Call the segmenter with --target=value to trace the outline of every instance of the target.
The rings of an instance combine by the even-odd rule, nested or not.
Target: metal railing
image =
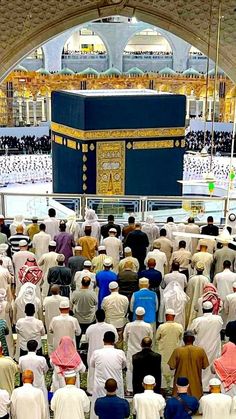
[[[181,196],[112,196],[65,194],[43,193],[18,193],[5,192],[0,194],[0,212],[9,220],[13,219],[15,215],[23,214],[26,220],[36,215],[41,219],[45,218],[50,207],[56,208],[57,218],[66,219],[75,213],[78,221],[84,220],[86,209],[91,208],[95,210],[98,216],[98,220],[102,222],[107,219],[108,214],[113,214],[118,222],[127,222],[129,215],[134,215],[137,221],[145,221],[148,214],[152,215],[157,223],[165,223],[167,216],[173,216],[176,222],[185,222],[189,216],[194,216],[196,220],[200,224],[206,221],[207,215],[213,215],[215,222],[220,223],[226,215],[226,197]],[[236,198],[232,198],[230,202],[230,210],[236,213]]]

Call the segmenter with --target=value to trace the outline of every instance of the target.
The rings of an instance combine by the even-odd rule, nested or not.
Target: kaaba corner
[[[185,149],[185,122],[186,100],[185,95],[161,94],[151,90],[90,90],[86,91],[60,91],[52,92],[52,151],[53,173],[53,193],[63,193],[111,195],[171,195],[176,196],[181,194],[181,186],[176,180],[182,179],[183,167],[183,157]]]

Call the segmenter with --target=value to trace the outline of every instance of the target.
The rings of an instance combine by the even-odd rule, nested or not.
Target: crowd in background
[[[186,146],[186,150],[197,151],[201,151],[205,147],[207,151],[211,146],[211,140],[212,136],[210,131],[206,131],[205,141],[204,138],[204,131],[191,131],[185,136]],[[219,153],[231,153],[232,132],[216,131],[214,133],[214,154]]]
[[[51,140],[50,136],[45,135],[40,137],[32,136],[22,136],[20,139],[15,136],[4,136],[0,137],[0,152],[2,151],[6,154],[11,154],[14,150],[14,153],[25,154],[45,154],[51,152]]]
[[[52,182],[52,160],[50,155],[32,154],[34,155],[6,155],[0,156],[0,186],[5,187],[11,184],[17,183],[22,184],[40,182]]]
[[[47,419],[52,411],[55,419],[84,419],[84,414],[90,412],[90,419],[125,419],[132,413],[136,419],[179,419],[190,418],[199,410],[205,419],[228,419],[236,414],[236,298],[235,247],[229,233],[236,231],[236,217],[231,213],[228,222],[229,229],[221,234],[211,215],[201,229],[190,216],[186,223],[176,224],[171,216],[161,228],[150,214],[142,225],[131,215],[127,224],[122,226],[110,214],[106,223],[100,223],[94,210],[87,209],[84,223],[79,223],[72,217],[68,220],[58,220],[54,209],[50,208],[46,219],[41,224],[35,216],[29,224],[18,215],[9,226],[0,214],[0,406],[2,418],[7,419],[10,411],[14,419]],[[84,391],[79,387],[85,376]],[[20,372],[20,381],[14,376]],[[12,332],[16,332],[16,341]]]

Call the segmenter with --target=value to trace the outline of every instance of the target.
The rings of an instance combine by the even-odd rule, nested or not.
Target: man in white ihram
[[[69,371],[65,371],[64,375],[66,386],[62,388],[60,388],[55,392],[51,401],[51,408],[54,413],[54,419],[85,419],[84,413],[88,413],[90,408],[90,402],[88,397],[85,392],[81,389],[75,386],[76,380],[76,373],[73,369]]]
[[[124,387],[122,370],[126,367],[126,358],[124,352],[121,350],[114,348],[115,338],[115,334],[109,331],[104,334],[103,342],[104,340],[104,347],[93,352],[90,362],[90,365],[95,368],[94,381],[94,386],[92,398],[92,404],[91,408],[90,419],[98,418],[97,417],[94,411],[94,404],[97,398],[101,397],[106,395],[105,387],[105,383],[108,378],[112,378],[116,380],[117,384],[117,396],[124,398]]]
[[[227,315],[227,319],[226,323],[227,323],[236,319],[236,282],[234,282],[233,285],[233,293],[228,294],[225,299],[224,306],[224,310],[226,317]]]
[[[12,419],[48,419],[48,415],[42,390],[38,388],[33,387],[34,376],[32,370],[25,370],[22,375],[23,386],[18,388],[14,389],[11,397],[11,411]]]
[[[141,342],[144,337],[150,337],[152,340],[153,334],[153,329],[149,323],[144,322],[145,309],[142,307],[137,307],[135,312],[136,316],[136,320],[132,322],[126,324],[124,331],[124,341],[127,345],[127,369],[126,376],[127,392],[129,393],[133,392],[132,379],[132,356],[143,349],[141,347]]]
[[[195,345],[203,348],[207,355],[209,362],[209,366],[202,373],[202,379],[203,391],[208,392],[209,380],[215,376],[211,372],[211,366],[214,360],[220,357],[221,353],[221,338],[220,334],[223,324],[221,316],[217,315],[213,315],[213,304],[209,301],[205,301],[202,306],[203,308],[203,315],[193,320],[192,324],[189,329],[195,333]]]
[[[158,419],[162,417],[164,408],[166,403],[164,398],[160,394],[154,393],[154,389],[156,384],[155,379],[152,375],[148,375],[144,377],[143,381],[144,393],[135,394],[133,401],[133,413],[136,414],[136,419]]]

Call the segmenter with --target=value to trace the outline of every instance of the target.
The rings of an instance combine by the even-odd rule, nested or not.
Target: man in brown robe
[[[206,369],[209,365],[208,359],[206,354],[203,348],[196,346],[192,346],[195,339],[193,333],[187,330],[184,335],[184,340],[185,346],[176,348],[173,352],[168,362],[170,369],[175,370],[174,383],[173,391],[173,395],[177,394],[176,386],[176,382],[179,377],[187,377],[189,381],[189,394],[199,399],[203,396],[202,379],[202,369]]]

